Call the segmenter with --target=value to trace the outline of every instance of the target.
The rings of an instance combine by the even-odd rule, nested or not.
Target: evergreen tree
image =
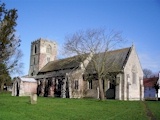
[[[20,65],[19,60],[22,56],[21,50],[19,49],[21,40],[17,37],[16,38],[15,32],[16,32],[15,28],[17,24],[16,21],[18,17],[16,9],[9,9],[9,10],[5,8],[5,4],[4,3],[0,3],[0,83],[1,89],[4,83],[5,79],[7,79],[10,74],[10,73],[14,72],[18,70],[20,70],[16,68]]]

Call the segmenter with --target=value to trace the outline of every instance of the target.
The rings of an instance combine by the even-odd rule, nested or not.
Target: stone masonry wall
[[[134,47],[133,45],[132,48],[132,49],[129,57],[125,67],[124,70],[124,74],[125,72],[124,77],[124,100],[138,100],[142,99],[140,97],[141,95],[143,99],[143,92],[144,94],[143,86],[143,82],[141,82],[143,78],[143,73],[142,69],[138,56]],[[140,84],[142,87],[142,91],[140,91]],[[134,81],[133,83],[133,79],[136,79],[135,83]],[[133,78],[134,75],[132,74],[135,74],[135,78]]]

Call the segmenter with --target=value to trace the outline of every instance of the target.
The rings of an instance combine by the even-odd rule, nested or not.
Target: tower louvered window
[[[52,51],[52,47],[49,45],[48,44],[46,51],[47,53],[51,53]]]

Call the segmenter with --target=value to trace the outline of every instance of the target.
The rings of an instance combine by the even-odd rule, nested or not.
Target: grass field
[[[146,101],[148,107],[152,112],[156,119],[157,117],[157,120],[160,120],[160,101]]]
[[[101,101],[93,99],[70,99],[54,98],[50,98],[38,97],[38,103],[33,105],[29,103],[29,97],[13,97],[8,94],[4,93],[0,93],[0,120],[148,120],[149,118],[147,117],[145,108],[143,102],[139,101],[121,101],[111,100]],[[148,107],[152,110],[153,110],[153,114],[158,118],[156,119],[160,119],[160,103],[158,102],[147,102]]]

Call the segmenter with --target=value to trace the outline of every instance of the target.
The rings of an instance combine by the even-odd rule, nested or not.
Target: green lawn
[[[156,119],[157,117],[157,120],[160,120],[160,101],[146,101],[148,107],[152,112]]]
[[[30,104],[29,101],[29,97],[13,97],[8,94],[0,93],[0,120],[147,120],[148,118],[146,114],[145,108],[143,103],[139,101],[121,101],[111,100],[101,101],[93,99],[70,99],[54,98],[50,98],[38,97],[38,103],[34,105]],[[147,102],[148,106],[154,111],[156,118],[160,118],[156,111],[156,110],[160,111],[160,106],[158,102],[159,107],[157,109],[157,102],[151,103],[153,102]],[[155,112],[154,108],[156,108]]]

